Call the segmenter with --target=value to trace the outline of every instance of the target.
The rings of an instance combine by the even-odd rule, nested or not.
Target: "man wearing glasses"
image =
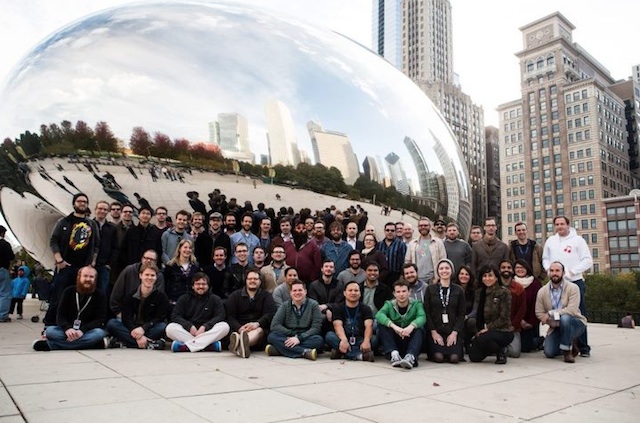
[[[434,232],[436,237],[444,241],[446,237],[446,223],[441,219],[437,219],[434,223]]]
[[[110,211],[109,220],[112,224],[116,225],[120,223],[121,217],[121,213],[123,205],[119,201],[115,201],[110,204]]]
[[[284,283],[285,279],[285,270],[290,267],[286,263],[286,254],[284,246],[280,245],[277,245],[273,247],[271,255],[272,260],[270,264],[260,269],[260,273],[264,281],[263,288],[267,292],[272,293],[278,285]]]
[[[431,220],[426,217],[420,217],[418,224],[418,230],[420,235],[408,245],[405,263],[412,263],[416,265],[418,270],[418,279],[424,283],[428,284],[432,282],[437,263],[441,260],[447,258],[446,251],[443,241],[436,237],[431,235],[431,228],[432,224]]]

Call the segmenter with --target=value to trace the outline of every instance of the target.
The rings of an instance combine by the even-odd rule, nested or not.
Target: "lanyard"
[[[93,297],[89,297],[89,298],[82,308],[80,308],[79,297],[79,295],[76,291],[76,303],[78,311],[77,318],[79,320],[80,320],[80,316],[82,312],[86,309],[90,302],[92,298]]]
[[[449,303],[450,295],[451,290],[450,287],[447,288],[446,297],[443,294],[443,289],[442,284],[438,283],[440,290],[439,288],[439,292],[441,303],[444,311],[447,307]]]
[[[357,319],[359,312],[359,308],[360,307],[356,306],[355,312],[353,316],[350,315],[349,309],[346,305],[346,302],[345,305],[345,312],[350,324],[350,335],[354,337],[357,333]]]
[[[550,289],[552,305],[554,310],[558,310],[561,309],[561,300],[563,288],[562,284],[561,287],[557,289],[553,289],[553,288]]]

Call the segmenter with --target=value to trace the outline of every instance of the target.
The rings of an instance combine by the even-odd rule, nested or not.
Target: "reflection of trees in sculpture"
[[[140,127],[134,127],[129,142],[130,147],[133,153],[139,155],[143,155],[145,156],[150,154],[150,149],[153,143],[149,134],[144,128]]]
[[[357,194],[356,198],[376,199],[377,202],[391,206],[397,209],[406,209],[434,219],[438,217],[432,208],[425,204],[421,204],[407,195],[404,195],[398,191],[395,186],[385,187],[376,182],[372,181],[365,176],[361,176],[354,184],[353,187]]]

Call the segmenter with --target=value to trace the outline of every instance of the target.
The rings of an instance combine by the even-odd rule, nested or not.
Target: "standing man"
[[[276,246],[281,246],[284,248],[286,255],[286,261],[288,266],[295,266],[297,259],[297,251],[293,233],[292,232],[292,224],[289,217],[282,217],[279,222],[280,230],[280,234],[274,237],[271,241],[271,246],[272,250]]]
[[[226,301],[227,319],[231,330],[229,347],[229,351],[243,358],[249,358],[251,347],[264,346],[276,308],[271,294],[261,288],[261,280],[259,271],[251,270],[247,274],[245,287],[232,293]]]
[[[349,222],[346,226],[346,234],[345,241],[350,245],[352,249],[361,252],[364,247],[363,242],[357,239],[358,231],[356,222]]]
[[[593,263],[591,254],[588,246],[586,242],[582,237],[578,236],[576,230],[569,226],[570,222],[566,216],[555,216],[554,223],[556,234],[548,238],[544,246],[543,255],[543,267],[548,271],[550,266],[554,261],[558,261],[564,266],[563,273],[564,279],[577,285],[580,292],[580,301],[579,305],[580,313],[585,317],[585,285],[583,273],[591,269]],[[589,357],[591,348],[588,343],[586,326],[584,331],[578,338],[578,347],[580,351],[580,355],[584,357]]]
[[[348,254],[352,249],[347,242],[342,239],[343,227],[341,223],[337,222],[333,222],[330,226],[330,232],[331,240],[322,247],[321,252],[323,262],[329,260],[333,262],[335,266],[335,272],[339,273],[348,267]]]
[[[116,226],[106,220],[107,215],[109,211],[109,204],[105,201],[97,201],[95,208],[95,221],[98,228],[100,239],[100,243],[99,250],[96,261],[96,268],[98,275],[97,284],[97,288],[101,291],[108,297],[110,290],[110,273],[112,268],[118,260],[119,253]]]
[[[116,225],[120,222],[121,216],[122,207],[123,207],[122,203],[118,201],[113,201],[110,205],[110,211],[109,220],[112,224]]]
[[[289,266],[285,263],[286,255],[284,246],[280,245],[273,246],[273,248],[271,256],[272,260],[270,264],[260,269],[260,273],[264,281],[263,285],[265,292],[272,293],[278,285],[284,283],[285,279],[285,271]]]
[[[546,277],[546,271],[542,264],[543,248],[533,240],[528,238],[527,227],[524,222],[519,222],[515,224],[514,228],[517,239],[510,242],[509,247],[509,259],[513,264],[518,259],[523,259],[529,264],[533,271],[534,278],[543,281]]]
[[[174,226],[164,231],[161,236],[162,254],[162,263],[166,266],[170,260],[174,257],[177,247],[182,240],[187,239],[193,243],[195,241],[186,230],[189,216],[187,211],[181,210],[176,213]]]
[[[147,267],[152,266],[157,267],[157,252],[154,250],[148,250],[143,253],[141,261],[128,266],[120,273],[113,287],[109,300],[109,307],[116,317],[120,317],[126,296],[137,290],[141,283],[140,273],[143,266]],[[165,286],[163,273],[156,270],[156,274],[154,288],[163,292]]]
[[[224,299],[228,298],[231,293],[243,287],[245,283],[247,272],[253,269],[248,260],[249,254],[247,245],[241,242],[235,246],[234,255],[236,262],[230,266],[229,271],[228,285],[224,287]]]
[[[314,235],[312,239],[316,244],[321,251],[324,245],[330,242],[329,238],[325,237],[325,223],[319,219],[314,223],[313,232]]]
[[[414,230],[412,224],[407,222],[404,223],[404,224],[402,236],[402,241],[408,246],[409,244],[413,239]]]
[[[260,246],[266,251],[270,251],[271,239],[272,238],[271,233],[271,220],[268,216],[260,219],[259,233],[259,237],[258,235]]]
[[[162,245],[161,243],[162,231],[150,223],[153,212],[151,208],[141,206],[138,217],[139,221],[138,225],[130,228],[126,233],[121,252],[125,259],[125,265],[133,264],[140,261],[142,256],[143,252],[150,249],[154,249],[160,258],[162,255]]]
[[[472,250],[470,245],[465,241],[459,238],[459,229],[456,223],[451,223],[447,226],[446,235],[444,242],[447,257],[453,264],[455,269],[459,269],[463,266],[469,266],[472,259]]]
[[[231,249],[231,242],[228,235],[223,231],[222,224],[222,214],[218,212],[213,212],[209,218],[209,228],[207,232],[202,234],[195,241],[194,245],[195,255],[198,263],[204,268],[204,267],[212,264],[212,260],[213,252],[216,247],[221,247],[225,249],[227,258],[227,266],[231,260],[229,256],[233,253]]]
[[[348,257],[349,267],[338,274],[337,278],[345,287],[347,282],[351,281],[355,281],[359,283],[363,283],[366,277],[364,269],[361,268],[361,261],[362,263],[361,254],[356,250],[354,250],[349,253]]]
[[[405,262],[417,264],[418,272],[418,278],[422,281],[427,284],[431,283],[434,278],[434,271],[438,262],[443,259],[447,258],[444,244],[441,239],[436,238],[431,235],[431,220],[426,217],[420,217],[418,224],[418,229],[420,236],[411,242],[408,247]]]
[[[387,261],[389,272],[385,281],[383,282],[390,286],[400,277],[405,260],[407,249],[407,247],[402,240],[401,236],[396,236],[396,224],[392,222],[387,222],[384,227],[385,234],[384,239],[378,242],[377,249],[383,253],[384,253]]]
[[[483,238],[483,231],[481,226],[477,225],[473,225],[470,231],[469,244],[472,245]]]
[[[409,292],[410,298],[424,303],[424,299],[428,285],[418,279],[417,267],[414,263],[404,264],[403,271],[403,279],[408,283],[409,287]]]
[[[509,255],[509,247],[496,236],[497,228],[496,219],[493,217],[486,217],[484,225],[484,237],[472,245],[472,257],[471,268],[476,277],[478,270],[486,266],[493,266],[498,268],[502,260],[508,259]]]
[[[170,228],[171,224],[167,220],[168,215],[168,211],[165,206],[157,207],[155,211],[156,221],[155,227],[161,231],[162,233]],[[153,210],[147,202],[146,209]],[[141,209],[146,206],[142,205]]]
[[[253,264],[253,250],[261,244],[257,236],[251,232],[251,230],[253,223],[253,214],[250,212],[246,212],[242,215],[241,222],[241,230],[230,236],[231,248],[234,249],[237,244],[242,243],[246,244],[248,248],[248,260],[250,264]],[[235,255],[232,259],[232,264],[237,262]]]
[[[446,223],[441,219],[437,219],[434,223],[434,228],[435,236],[440,239],[444,241],[446,238]]]
[[[227,252],[225,248],[218,246],[213,250],[213,263],[204,267],[203,270],[209,278],[212,293],[216,294],[221,298],[225,298],[225,289],[230,283],[230,277],[229,268],[227,265]]]
[[[224,217],[224,231],[230,238],[236,231],[236,217],[234,213],[230,212],[228,212]]]
[[[399,238],[402,238],[404,231],[404,222],[400,221],[399,221],[394,224],[395,230],[395,236]]]
[[[95,266],[100,244],[99,231],[95,221],[85,218],[89,209],[87,194],[78,193],[73,196],[73,213],[58,220],[51,235],[49,244],[55,258],[56,268],[52,284],[53,284],[49,307],[43,321],[46,326],[55,324],[57,313],[57,307],[63,292],[67,288],[73,286],[76,282],[78,271],[85,266]]]
[[[194,240],[198,238],[199,235],[205,232],[204,221],[204,214],[200,212],[194,212],[191,217],[190,226],[190,230],[189,234]]]
[[[9,270],[11,262],[15,259],[15,255],[9,243],[4,239],[6,234],[6,228],[0,224],[0,322],[7,322],[11,321],[10,317],[8,316],[10,309],[12,293],[12,282]]]
[[[549,264],[547,270],[551,281],[538,291],[536,302],[536,315],[540,321],[550,327],[544,342],[544,353],[546,357],[551,358],[563,353],[565,362],[574,363],[579,350],[576,346],[576,341],[586,330],[587,319],[581,313],[579,307],[581,300],[580,290],[576,284],[566,280],[562,263],[556,261]]]

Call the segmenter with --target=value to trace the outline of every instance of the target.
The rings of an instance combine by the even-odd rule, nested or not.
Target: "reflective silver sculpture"
[[[127,140],[134,125],[178,137],[218,144],[226,157],[270,165],[309,162],[338,167],[347,183],[352,185],[360,175],[407,194],[430,206],[436,213],[460,223],[462,234],[469,230],[471,211],[468,173],[453,134],[426,95],[397,69],[364,47],[336,33],[244,5],[215,2],[187,2],[138,4],[110,9],[77,21],[47,38],[22,60],[8,79],[0,98],[0,134],[18,134],[26,130],[37,131],[40,125],[64,120],[107,121],[118,137]]]

